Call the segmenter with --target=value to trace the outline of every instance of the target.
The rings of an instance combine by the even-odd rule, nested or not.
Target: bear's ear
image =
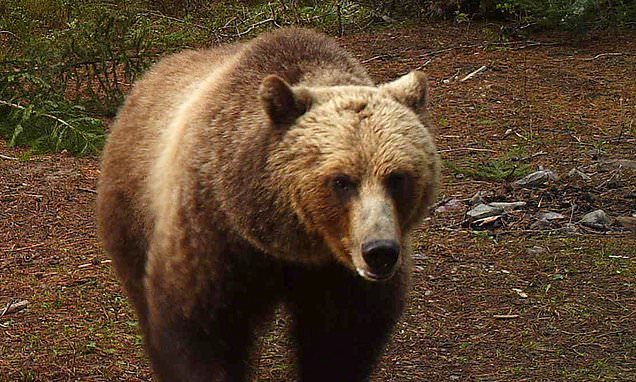
[[[259,97],[267,114],[275,125],[280,126],[287,126],[293,123],[299,117],[305,113],[311,107],[311,95],[306,91],[292,89],[290,85],[283,79],[276,75],[268,75],[262,82],[259,89]]]
[[[380,86],[380,90],[387,93],[397,101],[414,110],[417,111],[425,107],[427,102],[428,92],[427,76],[422,71],[413,71],[408,74],[401,77],[393,81],[387,83]]]

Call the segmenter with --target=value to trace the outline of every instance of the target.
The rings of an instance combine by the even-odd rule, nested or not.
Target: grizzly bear
[[[327,36],[303,29],[279,29],[246,43],[226,45],[207,50],[187,51],[163,59],[133,87],[112,128],[104,153],[98,188],[97,212],[100,235],[138,316],[153,369],[158,381],[243,381],[250,377],[257,330],[272,318],[275,307],[282,304],[290,318],[300,381],[366,381],[369,377],[405,305],[410,269],[409,234],[423,217],[437,194],[440,162],[427,123],[425,74],[416,71],[376,87],[362,65]]]

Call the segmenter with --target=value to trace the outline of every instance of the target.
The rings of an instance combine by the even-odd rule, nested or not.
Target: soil
[[[377,381],[636,381],[636,235],[629,224],[590,228],[577,223],[585,213],[602,208],[612,219],[636,214],[636,179],[633,162],[636,158],[636,35],[603,32],[575,39],[565,34],[534,35],[522,40],[504,39],[496,25],[437,25],[395,28],[374,33],[346,36],[340,41],[360,58],[378,81],[386,81],[415,68],[426,70],[430,79],[430,109],[438,147],[446,164],[438,208],[455,198],[455,208],[439,208],[414,235],[415,264],[410,305],[373,377]],[[0,316],[0,381],[149,381],[151,374],[132,311],[97,238],[94,217],[95,184],[99,174],[98,157],[77,158],[64,153],[29,157],[24,149],[8,148],[4,141],[0,144],[0,246],[0,314],[10,302],[29,300],[26,308]],[[258,381],[293,380],[293,368],[284,330],[286,319],[280,314],[271,330],[262,337],[263,350],[258,373]],[[531,190],[511,186],[514,172],[504,179],[486,180],[477,173],[467,174],[457,168],[483,169],[503,161],[528,170],[551,169],[560,179]],[[466,224],[465,215],[470,198],[478,191],[486,192],[486,201],[524,201],[528,204],[484,226]],[[565,217],[547,227],[534,226],[538,212],[561,212]],[[591,178],[567,175],[575,166]],[[483,65],[487,68],[465,81],[460,80]]]

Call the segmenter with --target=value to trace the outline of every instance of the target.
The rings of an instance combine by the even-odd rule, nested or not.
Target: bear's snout
[[[398,261],[400,253],[400,245],[397,241],[391,240],[374,240],[364,243],[363,244],[361,250],[363,258],[369,268],[369,274],[366,276],[379,279],[385,279],[391,276]]]

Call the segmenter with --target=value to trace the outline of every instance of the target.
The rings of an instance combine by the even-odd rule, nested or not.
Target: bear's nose
[[[362,244],[362,252],[363,258],[373,274],[379,278],[383,278],[391,275],[394,267],[398,260],[400,252],[400,246],[398,242],[391,240],[375,240]]]

